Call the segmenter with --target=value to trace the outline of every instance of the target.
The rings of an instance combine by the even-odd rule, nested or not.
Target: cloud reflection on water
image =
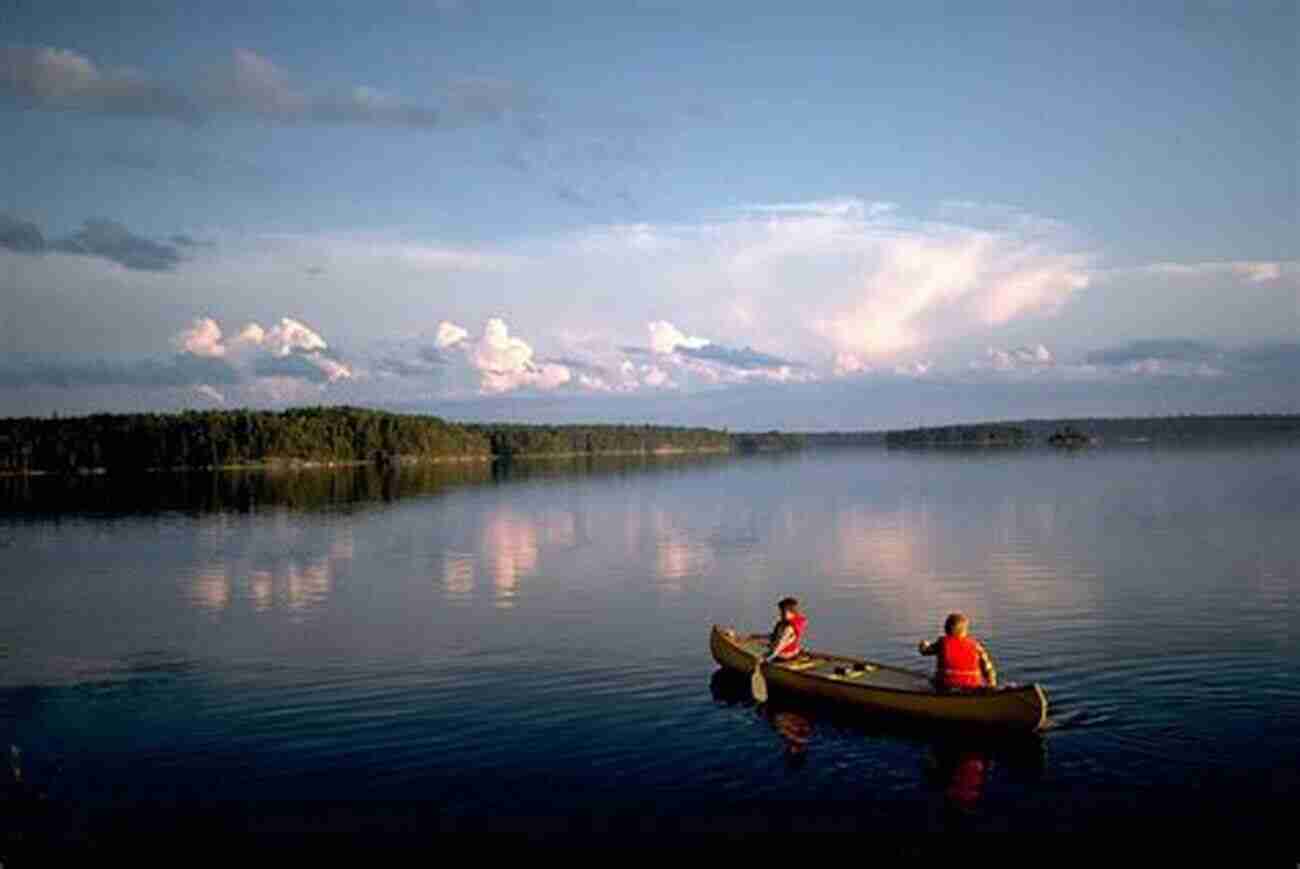
[[[227,552],[222,544],[226,534],[214,524],[200,529],[198,536],[199,549],[208,551],[201,554],[199,566],[191,573],[185,596],[194,607],[213,616],[228,611],[238,598],[247,601],[254,612],[264,613],[279,609],[298,620],[324,608],[333,590],[336,574],[352,562],[355,550],[352,529],[345,525],[333,526],[323,530],[324,539],[309,540],[293,526],[283,523],[272,523],[264,541],[259,534],[244,541],[240,552]],[[306,554],[314,547],[320,555]]]

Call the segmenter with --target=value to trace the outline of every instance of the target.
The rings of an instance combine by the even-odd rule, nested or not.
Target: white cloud
[[[674,388],[676,385],[668,374],[662,369],[657,366],[647,366],[642,367],[641,371],[642,377],[642,381],[645,385],[656,388]]]
[[[610,302],[599,314],[630,317],[648,309],[688,312],[693,331],[685,334],[665,317],[651,346],[657,353],[679,351],[683,340],[750,343],[787,358],[833,360],[836,354],[851,354],[863,365],[887,366],[918,353],[930,354],[953,340],[976,340],[1007,324],[1056,314],[1090,283],[1090,260],[1068,231],[1049,221],[1008,220],[993,228],[912,220],[879,203],[849,199],[753,207],[713,222],[667,225],[639,224],[590,230],[535,257],[536,274],[546,275],[553,261],[571,261],[579,250],[589,291],[598,303]],[[602,291],[607,284],[621,287],[617,298]]]
[[[870,372],[872,368],[866,361],[856,354],[848,352],[837,352],[832,359],[832,371],[837,376],[848,376]]]
[[[573,377],[569,367],[560,364],[535,361],[533,347],[519,337],[511,335],[507,324],[503,319],[493,317],[486,322],[482,337],[469,340],[467,330],[446,321],[439,324],[436,342],[439,349],[460,348],[471,368],[477,373],[480,391],[487,394],[497,394],[528,387],[544,390],[553,390],[571,381]]]
[[[352,369],[343,363],[317,353],[311,353],[306,358],[319,369],[331,384],[342,380],[352,379],[353,375]]]
[[[205,384],[201,384],[193,388],[193,393],[195,397],[203,399],[218,405],[224,405],[226,401],[225,395],[210,385]]]
[[[900,364],[894,367],[894,372],[900,376],[913,377],[922,377],[930,373],[933,367],[933,363],[926,360],[919,360]]]
[[[299,351],[308,352],[327,349],[328,345],[321,336],[300,322],[290,318],[282,318],[280,322],[269,331],[262,333],[261,344],[275,355],[283,357]],[[246,327],[245,331],[250,337],[257,332]]]
[[[1213,278],[1232,277],[1241,278],[1253,283],[1271,282],[1281,280],[1285,270],[1294,269],[1297,264],[1280,261],[1214,261],[1189,263],[1163,262],[1141,266],[1136,271],[1154,275],[1201,278]],[[1135,271],[1132,269],[1124,269],[1118,271]]]
[[[1024,368],[1039,368],[1052,365],[1054,361],[1053,355],[1045,345],[1040,343],[1032,346],[1025,346],[1007,350],[991,347],[987,349],[988,364],[997,370],[1006,371]]]
[[[222,343],[222,332],[216,321],[210,318],[199,318],[194,321],[193,325],[174,336],[172,343],[179,352],[207,358],[220,358],[226,354],[226,348]]]
[[[243,328],[233,341],[234,344],[240,346],[257,346],[262,344],[265,339],[266,334],[264,329],[258,323],[248,323]]]
[[[468,330],[447,321],[443,321],[438,324],[435,340],[435,346],[439,349],[446,349],[460,343],[468,337]]]
[[[172,338],[172,344],[181,354],[206,359],[221,360],[236,382],[231,389],[246,389],[252,397],[279,401],[279,396],[300,395],[306,390],[318,390],[321,385],[354,379],[355,374],[351,366],[324,353],[329,347],[323,337],[306,325],[291,318],[283,318],[269,330],[256,323],[247,323],[233,339],[225,341],[219,324],[212,317],[198,319]],[[196,394],[219,403],[226,402],[226,395],[205,384],[195,386]],[[303,382],[303,387],[292,393],[286,384],[289,380]],[[269,381],[259,386],[259,381]]]
[[[653,352],[657,354],[668,354],[673,352],[679,347],[691,349],[698,349],[711,343],[708,339],[686,335],[669,322],[665,321],[654,321],[648,324],[650,335],[650,345]]]

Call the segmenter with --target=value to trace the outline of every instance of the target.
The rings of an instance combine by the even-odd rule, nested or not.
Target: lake
[[[1088,450],[830,451],[771,456],[593,460],[326,472],[0,480],[0,744],[18,746],[21,774],[0,827],[11,839],[94,841],[156,828],[280,832],[331,828],[364,836],[470,827],[535,830],[856,829],[878,831],[1100,829],[1150,823],[1278,833],[1300,789],[1300,448],[1132,446]],[[915,645],[938,634],[949,610],[964,610],[1008,681],[1042,683],[1051,701],[1049,729],[1017,740],[931,732],[780,700],[759,707],[711,661],[707,640],[712,622],[766,631],[783,595],[798,596],[810,618],[810,646],[928,670]]]

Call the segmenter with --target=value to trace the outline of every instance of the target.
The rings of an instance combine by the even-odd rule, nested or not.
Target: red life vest
[[[776,650],[777,656],[784,659],[791,659],[801,654],[801,641],[804,634],[807,622],[807,617],[799,613],[795,613],[790,616],[786,622],[792,629],[795,635],[793,639]]]
[[[938,679],[943,685],[953,687],[979,687],[984,685],[984,679],[980,666],[980,656],[977,644],[971,638],[946,635],[939,639],[938,664]]]

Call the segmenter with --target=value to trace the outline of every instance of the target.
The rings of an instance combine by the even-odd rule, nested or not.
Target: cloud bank
[[[23,254],[38,254],[54,252],[101,258],[114,262],[125,268],[143,271],[170,271],[184,260],[176,245],[159,242],[137,235],[121,224],[102,218],[87,219],[79,231],[64,239],[49,240],[35,223],[6,215],[0,215],[0,249]]]
[[[526,94],[512,83],[482,78],[457,79],[440,87],[435,104],[413,103],[364,84],[343,88],[311,87],[298,84],[288,72],[268,58],[248,49],[236,48],[226,62],[213,67],[201,81],[192,84],[153,80],[137,69],[101,67],[92,59],[71,49],[13,44],[0,47],[0,91],[26,108],[197,121],[224,113],[284,124],[331,124],[421,129],[493,121],[528,103]]]

